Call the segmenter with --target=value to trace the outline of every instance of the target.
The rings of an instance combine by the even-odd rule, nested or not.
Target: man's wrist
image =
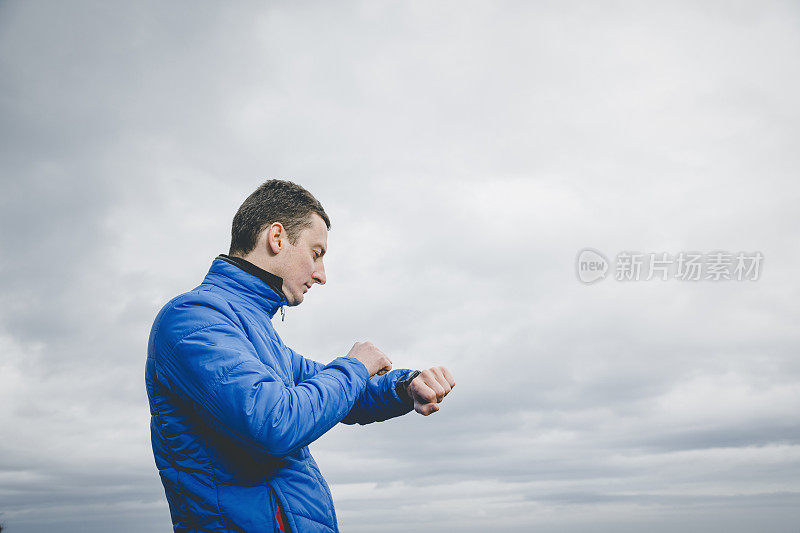
[[[409,389],[411,382],[420,374],[420,370],[412,370],[406,374],[403,378],[397,380],[395,384],[395,389],[398,396],[402,401],[408,404],[413,404],[413,400],[411,397]]]

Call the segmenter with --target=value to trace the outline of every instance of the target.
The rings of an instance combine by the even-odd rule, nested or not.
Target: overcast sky
[[[459,383],[438,413],[361,427],[337,427],[310,447],[332,488],[342,531],[355,533],[424,531],[503,532],[797,532],[800,522],[800,246],[800,149],[800,6],[795,2],[272,2],[0,2],[0,520],[9,533],[170,531],[169,512],[150,449],[144,369],[147,336],[155,314],[170,298],[199,284],[215,255],[228,249],[231,217],[244,198],[266,178],[294,179],[318,196],[332,219],[325,287],[316,287],[276,325],[286,344],[322,363],[347,352],[356,340],[372,340],[404,369],[446,364]],[[757,281],[602,280],[587,286],[576,277],[576,255],[588,246],[613,259],[619,252],[761,252],[765,258]]]

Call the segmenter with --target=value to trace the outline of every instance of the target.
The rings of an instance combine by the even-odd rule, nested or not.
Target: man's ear
[[[286,238],[286,232],[281,223],[275,222],[267,229],[267,246],[268,250],[277,255],[285,244]]]

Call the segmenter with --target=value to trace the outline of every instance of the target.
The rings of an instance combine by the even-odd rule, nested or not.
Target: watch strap
[[[395,389],[399,398],[407,403],[414,403],[409,393],[408,389],[411,383],[421,372],[418,370],[414,370],[407,373],[403,378],[399,379],[395,384]]]

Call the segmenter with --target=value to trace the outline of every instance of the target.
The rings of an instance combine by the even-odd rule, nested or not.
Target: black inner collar
[[[282,299],[287,299],[282,290],[282,286],[283,282],[282,278],[267,271],[242,258],[225,254],[220,254],[218,258],[240,268],[246,272],[255,276],[260,279],[273,289]]]

